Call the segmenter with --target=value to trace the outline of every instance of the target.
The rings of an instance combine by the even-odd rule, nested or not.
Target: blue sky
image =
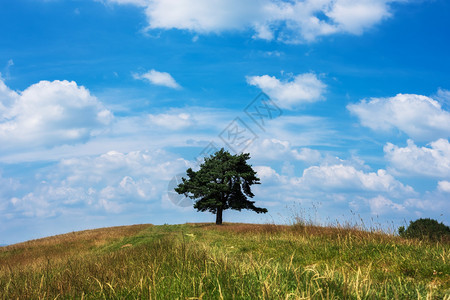
[[[189,167],[197,167],[196,160],[211,142],[216,146],[247,152],[263,183],[254,189],[256,205],[268,208],[269,214],[225,211],[224,221],[266,222],[287,223],[298,213],[322,223],[364,221],[366,225],[395,227],[420,217],[431,217],[450,224],[450,58],[450,5],[449,1],[325,0],[276,1],[272,0],[197,0],[19,0],[0,2],[0,150],[0,244],[7,244],[50,235],[89,228],[140,223],[214,222],[214,215],[174,204],[168,190],[172,178]],[[260,127],[249,117],[262,100],[273,109]],[[242,145],[229,137],[233,129],[245,130]]]

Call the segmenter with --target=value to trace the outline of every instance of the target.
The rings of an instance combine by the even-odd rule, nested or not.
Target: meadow
[[[69,233],[0,248],[0,299],[450,299],[450,245],[446,243],[421,241],[401,238],[396,235],[338,226],[323,227],[299,223],[292,225],[226,223],[222,226],[199,224],[165,225],[155,226],[149,224],[106,228]]]

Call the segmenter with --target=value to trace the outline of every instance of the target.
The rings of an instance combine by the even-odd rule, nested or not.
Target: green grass
[[[67,234],[0,248],[0,296],[4,299],[184,299],[450,299],[450,244],[445,244],[403,239],[395,236],[352,229],[310,226],[289,226],[242,224],[227,224],[220,226],[209,224],[158,225],[142,225],[108,228]]]

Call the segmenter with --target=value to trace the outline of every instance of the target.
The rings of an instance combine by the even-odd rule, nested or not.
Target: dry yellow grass
[[[424,242],[416,240],[406,240],[392,235],[365,231],[349,227],[321,227],[308,224],[283,225],[263,224],[225,223],[222,227],[207,223],[153,226],[143,225],[105,228],[65,234],[5,247],[0,250],[0,299],[53,299],[57,298],[112,299],[209,299],[333,299],[450,299],[450,253],[448,244]]]
[[[121,239],[125,237],[133,236],[151,226],[153,224],[142,224],[138,225],[122,226],[111,227],[74,232],[37,239],[0,248],[0,269],[7,267],[9,268],[22,265],[33,266],[40,265],[46,262],[50,256],[53,261],[71,256],[77,256],[82,255],[93,247],[97,247],[105,244],[117,239]]]

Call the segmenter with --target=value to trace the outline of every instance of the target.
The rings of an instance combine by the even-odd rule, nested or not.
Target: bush
[[[450,241],[450,227],[433,219],[427,218],[422,218],[415,221],[410,221],[410,225],[406,230],[404,226],[399,227],[398,231],[400,236],[406,238],[410,238],[427,239],[433,241]]]

